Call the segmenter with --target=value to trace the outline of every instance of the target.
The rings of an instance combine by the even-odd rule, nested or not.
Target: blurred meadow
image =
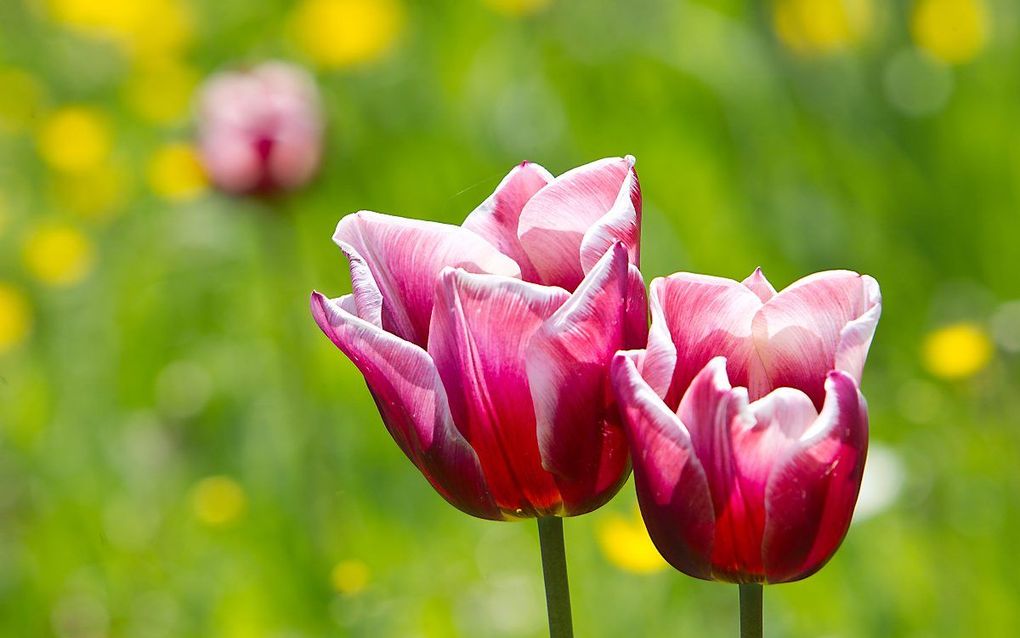
[[[603,156],[634,154],[644,193],[643,268],[646,280],[682,269],[742,278],[760,264],[778,288],[816,269],[851,268],[878,278],[886,304],[863,383],[871,407],[872,451],[857,517],[841,550],[819,575],[765,590],[766,631],[774,636],[1020,636],[1020,572],[1016,568],[1020,510],[1020,5],[1009,0],[430,0],[216,0],[0,0],[0,636],[80,638],[241,638],[542,636],[546,629],[535,524],[487,522],[466,517],[441,501],[389,438],[358,372],[317,329],[307,309],[313,287],[336,296],[350,288],[345,262],[329,238],[340,216],[362,208],[458,224],[522,158],[540,162],[555,173]],[[314,73],[325,102],[328,138],[320,177],[301,192],[273,198],[231,198],[211,189],[194,153],[194,90],[207,74],[272,58],[294,61]],[[582,637],[736,635],[736,587],[692,580],[665,567],[646,539],[630,482],[606,508],[565,522],[576,631]]]

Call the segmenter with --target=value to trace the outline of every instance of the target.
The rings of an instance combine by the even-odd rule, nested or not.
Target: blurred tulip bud
[[[234,194],[269,193],[297,188],[307,183],[315,174],[321,158],[324,125],[319,94],[312,77],[300,67],[280,62],[268,62],[246,70],[216,73],[206,81],[199,98],[198,115],[199,145],[202,163],[212,183],[222,190]]]

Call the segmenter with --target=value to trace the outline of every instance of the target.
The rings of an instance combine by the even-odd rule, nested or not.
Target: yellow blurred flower
[[[0,131],[17,132],[27,128],[42,104],[44,93],[43,87],[35,77],[20,69],[10,67],[0,68],[0,103]]]
[[[346,595],[355,595],[363,591],[369,583],[371,574],[368,565],[358,559],[349,559],[337,563],[332,570],[330,578],[332,586],[336,592]]]
[[[597,522],[596,532],[599,545],[607,559],[618,568],[635,573],[642,574],[654,573],[665,569],[668,565],[656,550],[638,513],[628,517],[615,513],[608,513]]]
[[[68,286],[80,282],[90,273],[94,265],[95,253],[93,244],[89,238],[72,226],[63,224],[53,224],[39,227],[28,237],[24,245],[23,254],[25,265],[29,272],[43,283],[54,286]]]
[[[874,19],[873,0],[773,0],[773,24],[778,37],[793,52],[804,55],[827,54],[843,50],[862,41],[871,29]]]
[[[122,94],[125,101],[134,112],[147,121],[157,124],[170,124],[181,121],[189,112],[193,92],[199,80],[198,73],[186,65],[172,59],[143,64],[136,67],[124,86]]]
[[[295,9],[290,25],[292,37],[308,57],[317,63],[329,67],[345,67],[375,60],[383,56],[392,48],[401,32],[404,24],[404,9],[399,0],[305,0]]]
[[[508,16],[519,17],[535,14],[545,9],[551,4],[552,0],[484,0],[485,4],[495,11]]]
[[[55,20],[86,36],[112,41],[126,52],[141,58],[163,57],[182,51],[192,38],[193,30],[192,19],[184,3],[178,0],[49,0],[50,13]]]
[[[149,162],[147,173],[148,183],[153,192],[166,199],[177,201],[193,199],[205,191],[208,183],[205,173],[195,151],[190,145],[182,143],[169,144],[158,150]]]
[[[947,63],[962,63],[971,60],[985,47],[988,38],[989,18],[989,10],[984,0],[919,0],[915,3],[911,19],[911,32],[917,45],[935,57]]]
[[[37,140],[39,152],[45,161],[56,170],[67,172],[84,172],[94,168],[105,160],[109,154],[111,146],[111,136],[108,124],[104,117],[93,109],[79,106],[73,106],[60,109],[53,113],[42,123]]]
[[[107,220],[113,216],[126,201],[130,184],[130,178],[126,170],[122,167],[107,161],[83,172],[58,174],[54,177],[53,192],[58,206],[83,218],[95,221]]]
[[[211,527],[225,527],[237,520],[244,512],[247,499],[244,491],[240,484],[228,476],[211,476],[199,481],[192,491],[192,503],[194,515],[202,523]]]
[[[922,353],[924,365],[932,375],[950,380],[966,378],[975,374],[987,366],[993,354],[993,347],[991,339],[983,327],[974,323],[962,322],[937,329],[928,334],[923,344]]]
[[[0,282],[0,354],[5,353],[22,343],[29,334],[31,326],[31,314],[29,302],[23,292],[9,283]]]

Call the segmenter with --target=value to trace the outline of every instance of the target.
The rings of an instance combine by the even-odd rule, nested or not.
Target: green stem
[[[537,519],[547,603],[550,638],[573,638],[572,624],[564,542],[562,519],[558,517],[542,517]]]
[[[762,603],[762,594],[763,588],[761,584],[739,584],[740,622],[740,638],[762,638],[763,634]]]

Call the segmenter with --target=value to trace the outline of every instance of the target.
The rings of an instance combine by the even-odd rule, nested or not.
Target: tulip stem
[[[546,593],[550,638],[572,638],[573,634],[564,542],[562,518],[557,517],[541,517],[537,519]]]
[[[763,588],[761,583],[739,584],[740,628],[740,638],[762,638],[763,632],[762,598]]]

